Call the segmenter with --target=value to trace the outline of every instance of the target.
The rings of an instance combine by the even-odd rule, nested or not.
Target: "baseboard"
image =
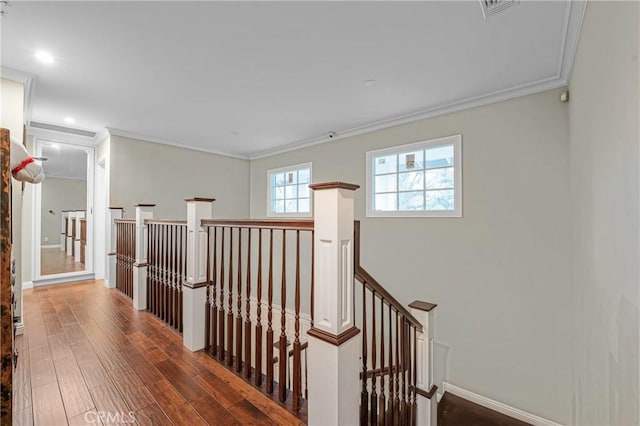
[[[446,382],[443,383],[444,392],[448,392],[467,400],[482,406],[535,426],[560,426],[560,424],[513,407],[461,388]]]
[[[22,283],[22,289],[32,289],[34,286],[33,281],[27,281]]]
[[[40,247],[43,249],[56,248],[60,248],[60,244],[55,244],[53,245],[41,245]]]
[[[78,273],[73,273],[53,275],[49,278],[42,278],[38,280],[34,280],[33,286],[37,287],[55,284],[60,284],[76,282],[82,281],[93,280],[94,278],[94,273],[76,272]]]
[[[21,335],[24,333],[24,323],[22,322],[18,322],[20,323],[16,323],[16,336]]]

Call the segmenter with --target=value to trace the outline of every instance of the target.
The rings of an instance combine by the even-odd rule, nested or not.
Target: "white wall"
[[[60,243],[61,223],[61,210],[85,210],[87,203],[87,180],[48,177],[42,182],[41,209],[41,245],[54,245]],[[48,211],[52,210],[53,214]]]
[[[217,200],[214,204],[214,215],[220,218],[246,218],[249,214],[249,161],[133,139],[111,135],[109,160],[110,164],[109,179],[110,206],[125,207],[124,217],[135,217],[135,204],[144,203],[156,204],[154,217],[166,219],[186,219],[186,207],[185,198],[202,197],[213,197]]]
[[[436,323],[436,378],[561,423],[570,422],[570,260],[568,106],[559,102],[560,91],[555,90],[413,123],[257,160],[251,162],[251,216],[263,219],[266,215],[267,169],[313,161],[313,182],[341,180],[362,185],[356,194],[356,215],[362,222],[362,261],[364,266],[405,305],[417,299],[437,303]],[[435,138],[459,133],[463,135],[463,218],[365,218],[365,152],[370,150]]]
[[[21,142],[23,141],[24,107],[24,84],[2,78],[0,81],[0,126],[9,129],[11,137]],[[18,296],[18,300],[16,310],[16,314],[20,317],[22,302],[23,263],[29,263],[21,261],[24,257],[22,247],[22,204],[23,196],[22,189],[22,184],[14,179],[12,179],[12,247],[13,253],[16,263],[16,286],[15,291]]]
[[[640,8],[638,2],[588,2],[571,81],[570,125],[573,244],[573,292],[575,315],[574,375],[573,422],[580,425],[640,425],[639,366],[640,281],[639,266],[639,137],[640,103],[639,36]]]

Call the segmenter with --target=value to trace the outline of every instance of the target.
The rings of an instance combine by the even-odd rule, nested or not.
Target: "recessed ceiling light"
[[[55,60],[53,56],[49,53],[45,51],[37,51],[35,55],[37,59],[44,63],[50,64],[54,62]]]
[[[66,117],[65,116],[64,121],[69,124],[73,124],[75,123],[75,119],[72,117]]]
[[[364,81],[364,85],[368,87],[372,87],[376,85],[377,84],[376,80],[371,80],[373,79]]]
[[[51,143],[50,145],[49,143],[49,146],[55,149],[60,149],[60,145],[55,143]]]

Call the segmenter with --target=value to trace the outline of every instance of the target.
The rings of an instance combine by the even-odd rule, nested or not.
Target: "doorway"
[[[94,147],[43,138],[37,138],[35,145],[36,156],[46,158],[42,163],[46,179],[39,185],[35,186],[34,275],[34,285],[40,285],[71,281],[93,277],[94,249],[93,239]]]

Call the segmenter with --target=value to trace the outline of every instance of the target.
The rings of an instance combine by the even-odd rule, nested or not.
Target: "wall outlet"
[[[44,242],[48,242],[49,238],[48,237],[44,237]]]

